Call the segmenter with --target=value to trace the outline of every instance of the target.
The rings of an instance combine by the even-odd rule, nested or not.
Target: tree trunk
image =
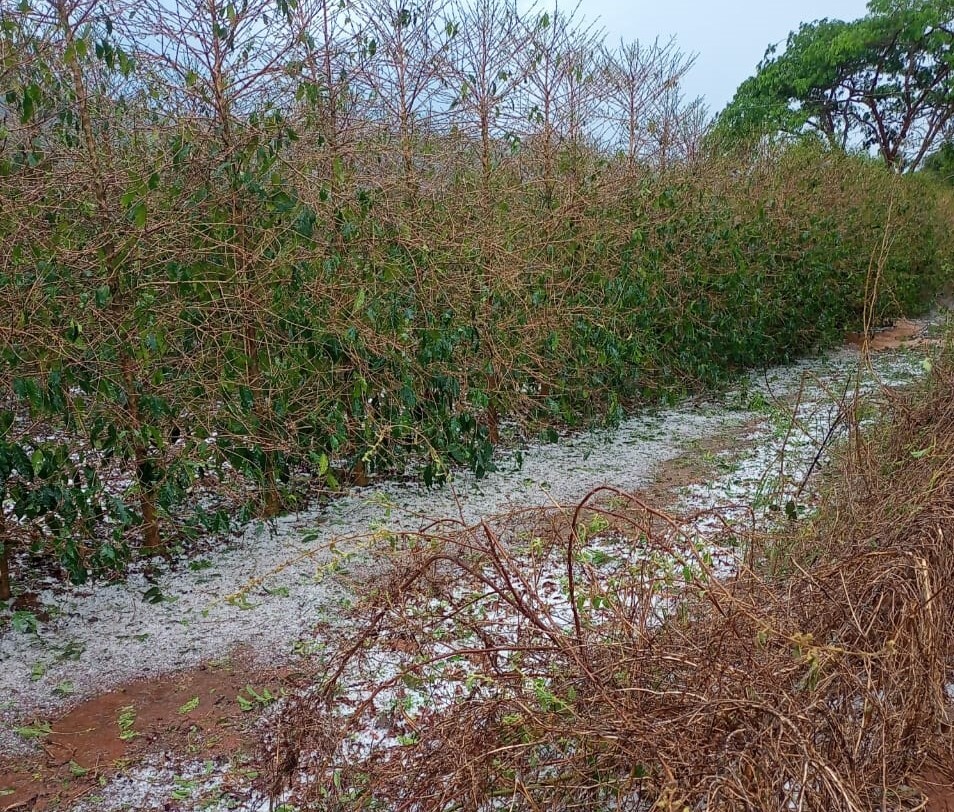
[[[163,550],[163,546],[158,521],[155,490],[151,483],[147,487],[140,481],[140,505],[143,521],[143,551],[152,554],[160,554]]]
[[[142,425],[136,379],[132,367],[133,361],[128,355],[122,358],[124,382],[127,395],[130,420],[135,438],[133,446],[140,506],[142,517],[142,548],[144,552],[153,554],[162,553],[163,546],[159,529],[156,501],[155,476],[148,448],[141,439],[141,431]]]
[[[281,497],[272,471],[271,459],[270,455],[266,460],[265,472],[266,480],[264,484],[264,489],[262,509],[262,518],[272,518],[279,515],[282,509]]]
[[[12,595],[9,572],[9,564],[10,546],[6,543],[2,543],[2,552],[0,552],[0,601],[6,601],[10,599]]]
[[[492,148],[490,135],[489,118],[489,114],[486,110],[482,110],[480,123],[481,129],[481,154],[482,176],[482,193],[484,206],[489,209],[491,204],[491,185],[492,163],[491,152]]]
[[[488,376],[488,393],[487,391],[488,404],[485,411],[485,417],[488,433],[488,438],[493,445],[499,444],[499,412],[497,404],[500,385],[500,380],[498,374],[494,373]]]

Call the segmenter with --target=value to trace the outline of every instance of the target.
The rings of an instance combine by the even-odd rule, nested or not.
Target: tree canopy
[[[876,151],[889,166],[905,171],[917,168],[947,131],[954,116],[954,51],[954,0],[870,0],[867,15],[853,22],[825,19],[807,23],[789,35],[785,49],[779,54],[772,45],[754,75],[744,82],[719,118],[720,131],[732,137],[751,137],[816,133],[833,146]]]

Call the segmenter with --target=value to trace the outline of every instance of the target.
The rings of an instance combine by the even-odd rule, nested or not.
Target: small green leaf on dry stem
[[[52,732],[50,723],[46,721],[36,721],[31,725],[23,726],[15,728],[15,732],[20,736],[27,739],[37,739],[44,738]]]
[[[140,735],[133,729],[136,718],[136,711],[134,706],[130,705],[120,709],[117,721],[120,733],[119,738],[124,741],[128,741]]]

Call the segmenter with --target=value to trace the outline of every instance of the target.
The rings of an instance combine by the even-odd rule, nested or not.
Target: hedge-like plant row
[[[413,474],[432,484],[458,464],[482,473],[491,468],[501,420],[511,419],[532,432],[618,420],[628,410],[722,382],[743,370],[788,360],[833,343],[860,325],[869,299],[873,324],[924,307],[949,278],[951,199],[927,179],[894,175],[875,162],[799,144],[740,154],[703,146],[669,163],[630,160],[582,137],[495,140],[491,162],[482,161],[479,138],[434,127],[403,138],[368,122],[345,148],[334,149],[301,105],[220,111],[212,88],[195,109],[155,106],[150,82],[169,81],[158,69],[140,79],[119,43],[67,15],[43,42],[11,24],[4,31],[24,55],[6,97],[9,129],[0,154],[0,433],[1,559],[18,549],[53,558],[75,580],[120,569],[132,554],[161,551],[255,515],[269,515],[372,474]],[[202,77],[182,72],[183,88],[201,86]]]

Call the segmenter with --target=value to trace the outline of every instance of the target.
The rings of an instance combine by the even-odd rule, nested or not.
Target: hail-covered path
[[[872,354],[867,364],[857,349],[847,347],[821,357],[752,374],[721,396],[648,412],[628,420],[613,429],[574,434],[550,444],[531,444],[499,454],[496,471],[478,481],[466,472],[455,473],[451,485],[432,489],[410,482],[386,482],[354,490],[323,508],[248,527],[242,535],[226,539],[218,549],[171,566],[151,561],[149,580],[139,568],[122,583],[68,587],[52,583],[31,584],[50,619],[24,627],[0,615],[0,753],[11,753],[27,745],[13,731],[25,719],[49,715],[81,699],[138,678],[156,676],[210,661],[242,644],[270,665],[291,658],[318,625],[333,635],[352,593],[335,571],[357,561],[373,573],[362,539],[387,530],[415,530],[436,519],[449,518],[469,523],[520,507],[572,503],[603,483],[629,491],[652,489],[661,470],[674,461],[706,457],[704,481],[686,481],[666,507],[675,510],[731,504],[753,506],[768,489],[781,487],[804,492],[805,475],[818,468],[819,446],[832,438],[844,402],[856,389],[876,393],[880,386],[898,386],[917,378],[929,367],[926,348],[913,346]],[[72,686],[68,697],[60,688],[66,682]]]

